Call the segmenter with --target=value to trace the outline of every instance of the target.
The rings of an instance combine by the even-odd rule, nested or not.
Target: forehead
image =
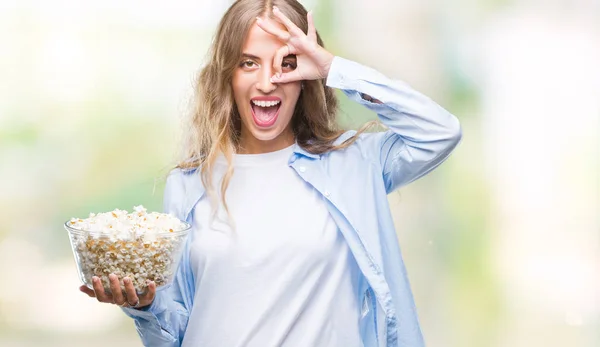
[[[256,23],[253,23],[245,40],[243,48],[243,53],[259,56],[274,54],[276,53],[274,52],[285,44],[276,37],[260,28]],[[287,31],[283,25],[273,20],[269,20],[271,25],[273,25],[282,30]]]

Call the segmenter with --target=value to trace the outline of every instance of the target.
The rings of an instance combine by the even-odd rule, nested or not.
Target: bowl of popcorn
[[[72,218],[64,224],[69,236],[80,279],[88,288],[93,289],[92,277],[96,276],[101,279],[105,291],[110,293],[109,280],[108,275],[113,274],[118,276],[123,292],[124,290],[123,278],[130,278],[138,293],[144,293],[150,280],[155,282],[157,290],[171,283],[178,266],[187,236],[191,228],[190,224],[184,222],[169,214],[153,212],[149,213],[143,206],[135,206],[131,213],[118,209],[104,213],[91,213],[88,218]]]

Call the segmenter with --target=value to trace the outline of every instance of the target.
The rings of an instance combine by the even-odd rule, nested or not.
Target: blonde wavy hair
[[[184,169],[193,169],[200,168],[200,177],[214,207],[218,203],[213,184],[213,168],[219,155],[223,154],[229,164],[221,183],[220,189],[224,208],[230,214],[225,199],[225,193],[233,173],[232,157],[239,145],[241,121],[234,99],[232,84],[233,75],[242,57],[242,48],[249,31],[258,16],[275,19],[272,13],[273,6],[277,6],[290,20],[306,33],[308,26],[306,9],[296,0],[238,0],[233,3],[221,20],[209,50],[207,62],[200,72],[196,82],[192,111],[185,125],[183,156],[177,167]],[[307,80],[299,97],[291,121],[297,144],[310,153],[319,154],[348,147],[355,141],[358,135],[366,130],[373,122],[367,123],[351,138],[338,145],[334,145],[334,141],[345,131],[339,128],[336,117],[338,110],[338,101],[333,89],[326,86],[325,80]],[[318,45],[324,46],[321,38],[317,32]]]

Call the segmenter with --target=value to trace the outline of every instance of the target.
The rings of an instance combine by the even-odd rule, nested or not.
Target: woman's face
[[[277,72],[273,67],[276,51],[285,44],[253,23],[243,47],[243,55],[234,73],[232,83],[234,97],[241,119],[241,153],[263,153],[282,149],[291,145],[295,141],[291,126],[291,119],[301,91],[301,81],[282,84],[272,84],[270,78]],[[296,57],[291,55],[284,58],[282,64],[282,69],[284,73],[292,71],[296,68]],[[283,26],[271,20],[271,22],[284,30]]]

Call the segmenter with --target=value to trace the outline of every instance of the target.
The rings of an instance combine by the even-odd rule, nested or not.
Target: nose
[[[277,85],[271,82],[271,78],[273,74],[272,67],[268,66],[264,66],[260,71],[258,75],[258,80],[256,84],[256,88],[263,93],[268,94],[274,91],[277,87]]]

